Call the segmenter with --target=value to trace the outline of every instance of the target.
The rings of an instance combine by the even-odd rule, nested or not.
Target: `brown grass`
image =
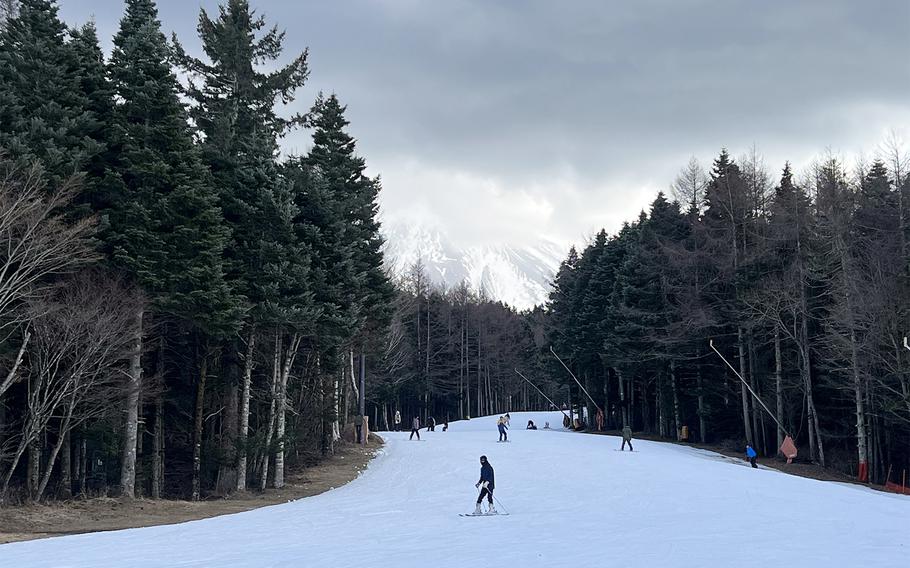
[[[352,481],[363,471],[381,445],[379,438],[371,435],[370,444],[364,447],[340,441],[336,443],[336,453],[313,467],[290,472],[285,487],[279,490],[271,489],[261,492],[246,492],[199,502],[140,499],[131,501],[112,498],[76,499],[68,501],[0,509],[0,544],[63,535],[123,529],[177,523],[251,510],[259,507],[281,503],[318,494]]]

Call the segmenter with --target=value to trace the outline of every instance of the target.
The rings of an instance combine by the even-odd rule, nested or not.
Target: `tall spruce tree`
[[[312,309],[305,304],[310,254],[293,233],[293,219],[298,216],[289,184],[277,166],[278,139],[304,119],[300,115],[282,118],[275,107],[293,101],[295,91],[304,84],[308,74],[306,51],[296,56],[290,64],[275,70],[265,69],[282,55],[284,34],[275,29],[265,30],[265,17],[256,15],[246,0],[229,0],[214,19],[204,10],[200,12],[198,30],[208,62],[187,55],[174,38],[178,62],[192,76],[188,93],[195,103],[190,114],[204,136],[201,143],[202,156],[211,171],[218,191],[219,203],[232,236],[225,249],[227,280],[236,292],[245,298],[250,310],[245,321],[244,337],[247,347],[255,341],[255,334],[264,327],[310,333]],[[247,482],[247,440],[252,359],[240,355],[247,350],[240,341],[231,340],[223,360],[229,375],[228,390],[241,392],[227,397],[229,431],[225,432],[224,451],[227,455],[220,477],[235,477],[234,489],[243,490]]]
[[[212,181],[194,145],[185,110],[179,99],[179,85],[168,61],[169,51],[158,20],[155,3],[150,0],[128,0],[108,69],[118,102],[115,112],[116,135],[121,146],[120,176],[123,183],[112,213],[109,236],[114,262],[135,278],[149,296],[156,311],[173,318],[192,334],[199,347],[193,434],[193,470],[192,499],[199,499],[204,394],[212,348],[211,339],[235,330],[242,309],[223,278],[222,255],[229,233],[222,222]],[[141,372],[139,360],[142,336],[139,330],[128,403],[122,474],[123,494],[133,496],[135,479],[135,428]],[[139,312],[136,324],[140,331],[143,314]]]
[[[16,16],[7,21],[0,33],[0,147],[12,157],[27,160],[39,158],[53,183],[82,170],[86,163],[102,149],[91,136],[95,122],[81,86],[75,50],[66,40],[67,30],[59,18],[56,2],[52,0],[21,0]]]

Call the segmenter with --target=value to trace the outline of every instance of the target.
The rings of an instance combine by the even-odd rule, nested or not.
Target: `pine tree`
[[[212,172],[225,222],[232,231],[225,251],[227,279],[234,290],[245,298],[249,308],[244,334],[249,345],[259,329],[266,327],[311,332],[312,310],[308,288],[310,254],[304,242],[298,240],[292,227],[297,211],[289,182],[283,178],[276,162],[279,138],[303,120],[298,114],[284,119],[277,114],[277,103],[289,104],[308,76],[305,50],[288,65],[276,70],[263,70],[283,54],[283,35],[274,28],[263,33],[265,18],[254,14],[246,0],[231,0],[219,9],[218,18],[212,19],[204,9],[200,13],[198,30],[209,63],[187,55],[174,38],[179,63],[193,77],[188,92],[195,103],[190,114],[204,135],[201,145],[203,159]],[[235,489],[244,490],[247,481],[246,442],[249,414],[251,360],[245,361],[239,399],[240,409],[228,408],[228,415],[237,414],[238,432],[227,432],[225,450],[230,454],[239,445]],[[235,341],[225,359],[227,367],[238,367],[244,347]],[[283,401],[277,401],[278,408],[284,408]]]
[[[81,87],[75,51],[66,41],[66,26],[59,20],[56,2],[49,0],[21,0],[17,16],[8,20],[0,33],[0,147],[12,157],[27,160],[40,158],[53,183],[77,172],[102,148],[90,137],[95,122]]]
[[[199,499],[203,403],[211,348],[208,337],[224,335],[236,328],[241,309],[223,277],[222,253],[229,234],[222,221],[211,179],[202,163],[186,120],[186,112],[178,97],[179,85],[168,61],[168,49],[157,18],[157,10],[152,0],[128,0],[109,66],[112,84],[119,102],[115,110],[116,134],[120,143],[122,189],[112,212],[109,239],[115,263],[133,276],[149,296],[155,308],[186,326],[200,342],[194,433],[193,499]],[[124,459],[123,494],[132,495],[131,467],[135,460],[134,393],[139,384],[140,365],[134,361]]]

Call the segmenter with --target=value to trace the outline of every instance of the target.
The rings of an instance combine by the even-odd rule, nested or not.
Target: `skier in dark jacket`
[[[482,488],[476,502],[476,507],[473,514],[484,514],[481,510],[481,504],[485,495],[488,500],[488,509],[487,513],[492,514],[496,514],[497,512],[494,506],[493,497],[493,491],[495,486],[494,479],[494,471],[492,467],[489,463],[485,455],[480,457],[481,469],[479,481],[475,485],[475,487]]]
[[[746,444],[746,455],[753,469],[758,467],[756,463],[757,454],[750,444]]]

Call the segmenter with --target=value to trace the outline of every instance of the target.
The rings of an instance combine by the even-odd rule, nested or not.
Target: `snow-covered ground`
[[[448,432],[420,432],[424,442],[408,442],[408,432],[383,434],[388,444],[360,478],[347,485],[315,497],[243,513],[176,525],[55,538],[0,546],[0,567],[157,567],[174,566],[251,567],[280,566],[333,568],[346,567],[579,567],[602,566],[645,567],[777,566],[824,567],[855,566],[910,567],[910,498],[796,477],[766,469],[754,470],[746,464],[705,451],[669,444],[636,440],[634,453],[614,451],[620,444],[618,438],[524,428],[530,415],[541,428],[545,421],[561,426],[560,413],[512,414],[511,443],[499,445],[493,417],[452,423]],[[496,472],[496,494],[511,516],[464,518],[457,515],[473,509],[481,454],[487,455]]]

